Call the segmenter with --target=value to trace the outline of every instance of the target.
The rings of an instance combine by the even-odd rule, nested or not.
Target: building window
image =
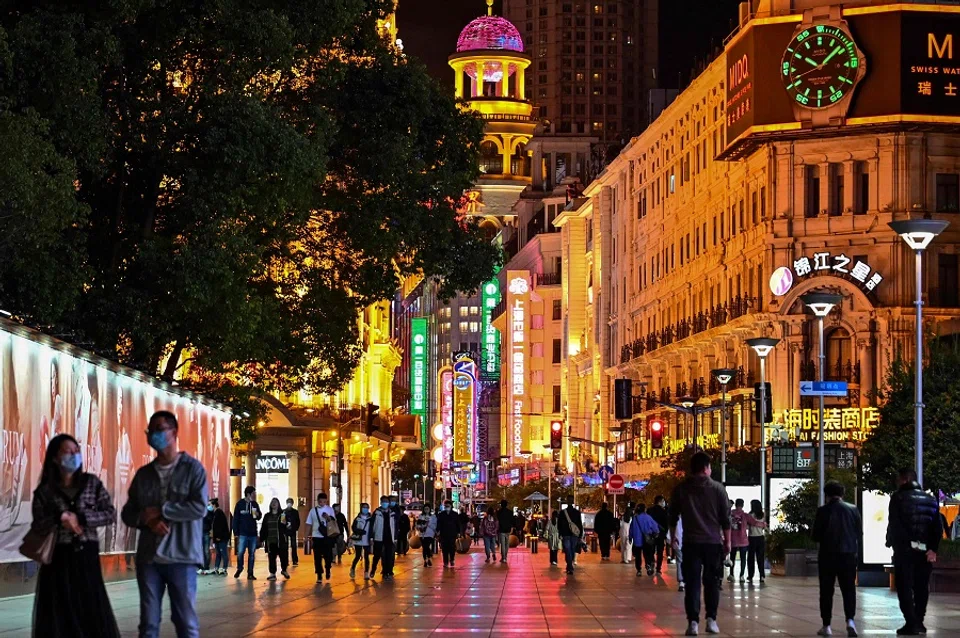
[[[560,299],[555,299],[552,303],[552,319],[555,321],[561,320],[562,316],[562,303]]]
[[[955,308],[960,307],[960,276],[958,276],[958,256],[955,254],[948,254],[940,253],[938,256],[938,272],[939,306],[945,308]]]
[[[865,214],[869,208],[869,198],[870,180],[867,163],[865,162],[856,162],[854,168],[855,189],[854,194],[854,214]]]
[[[553,344],[552,361],[555,365],[561,363],[562,355],[562,339],[553,339]]]
[[[850,381],[848,372],[851,368],[851,337],[845,328],[837,328],[830,332],[826,339],[827,351],[825,378],[829,380],[845,380]]]
[[[936,173],[936,208],[937,212],[956,212],[960,211],[960,174],[954,173]]]
[[[465,321],[461,321],[460,323],[459,321],[459,331],[462,333],[466,333],[468,332],[469,322]]]
[[[543,315],[539,314],[535,314],[531,316],[531,330],[542,330],[544,326],[544,319]]]
[[[561,386],[557,385],[553,385],[553,401],[552,412],[555,414],[559,414],[562,409]]]
[[[805,167],[805,216],[809,218],[818,216],[820,209],[820,183],[819,166],[809,165]]]
[[[543,358],[543,346],[542,342],[535,342],[531,344],[531,358]]]
[[[462,317],[467,317],[469,313],[469,308],[466,306],[460,306],[459,309],[459,316]]]
[[[829,213],[833,217],[842,214],[843,210],[844,194],[844,177],[843,170],[844,168],[842,164],[829,164]]]

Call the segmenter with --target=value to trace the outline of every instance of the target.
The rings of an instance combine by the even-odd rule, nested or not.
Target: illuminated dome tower
[[[527,145],[533,135],[536,124],[532,106],[525,96],[525,73],[532,61],[524,51],[522,37],[514,25],[504,18],[492,14],[493,0],[487,0],[488,14],[475,19],[462,30],[457,43],[457,52],[449,57],[449,63],[455,72],[456,97],[466,100],[468,107],[479,112],[486,122],[483,141],[480,148],[482,176],[472,197],[478,199],[468,212],[482,215],[498,226],[514,213],[510,210],[525,185],[530,183],[530,161]]]

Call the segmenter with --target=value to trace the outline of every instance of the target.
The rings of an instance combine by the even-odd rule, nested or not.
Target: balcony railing
[[[756,303],[756,299],[739,295],[729,302],[698,313],[692,317],[683,319],[660,330],[652,332],[638,338],[622,347],[620,363],[626,363],[635,358],[640,357],[659,348],[685,339],[691,336],[722,325],[748,314]]]
[[[703,397],[712,396],[722,393],[722,386],[712,376],[708,378],[702,376],[689,382],[684,381],[677,384],[673,387],[666,386],[659,389],[659,391],[633,397],[633,410],[634,414],[657,409],[659,403],[672,403],[685,396],[689,396],[697,400]],[[738,389],[753,388],[755,379],[753,372],[747,372],[741,365],[725,388],[728,393]]]
[[[854,363],[849,360],[845,362],[839,360],[827,366],[825,377],[827,381],[846,381],[847,383],[860,384],[861,371],[859,362]],[[816,362],[808,360],[800,363],[801,378],[804,380],[815,380],[819,378]]]
[[[554,273],[550,273],[534,274],[535,282],[535,287],[538,286],[561,285],[562,281],[562,275],[559,271]]]

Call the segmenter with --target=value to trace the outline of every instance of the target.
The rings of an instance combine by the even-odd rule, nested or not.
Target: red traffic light
[[[563,420],[552,420],[550,426],[550,447],[554,450],[561,450],[563,446]]]
[[[660,432],[662,429],[662,423],[659,421],[653,421],[651,424],[651,430],[654,432]]]
[[[560,421],[552,421],[551,424],[551,428],[553,432],[560,432],[562,428],[562,422]]]

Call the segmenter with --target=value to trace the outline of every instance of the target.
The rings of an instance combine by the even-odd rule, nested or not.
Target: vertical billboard
[[[448,476],[451,468],[451,461],[453,450],[453,425],[454,415],[453,392],[453,368],[445,365],[438,373],[438,403],[440,415],[440,426],[442,434],[441,452],[439,461],[442,467],[443,473]]]
[[[509,270],[507,274],[507,323],[509,368],[509,382],[508,439],[511,443],[512,456],[518,457],[529,448],[529,440],[527,372],[528,363],[527,342],[529,337],[530,273],[526,270]]]
[[[229,505],[230,414],[218,407],[199,402],[199,397],[174,393],[141,374],[95,357],[81,358],[81,352],[39,334],[0,324],[0,484],[0,562],[19,562],[24,560],[17,550],[32,520],[31,499],[41,473],[43,458],[49,441],[60,432],[74,436],[80,445],[84,470],[99,477],[113,498],[117,513],[117,524],[100,529],[100,546],[103,553],[135,551],[136,531],[119,522],[119,513],[126,501],[130,484],[137,468],[152,461],[155,455],[144,435],[149,417],[157,410],[171,410],[179,421],[179,448],[199,459],[207,470],[209,496],[218,498],[226,510]]]
[[[482,349],[481,358],[481,371],[480,378],[486,381],[500,381],[500,333],[492,324],[492,310],[500,303],[501,295],[499,279],[495,277],[482,286],[481,328]]]
[[[474,457],[476,434],[477,396],[477,365],[469,356],[461,356],[453,363],[453,463],[470,463],[475,461]]]
[[[428,357],[428,326],[426,318],[412,318],[411,323],[411,340],[410,351],[411,371],[410,376],[411,390],[410,413],[420,417],[421,428],[420,439],[424,446],[428,440],[426,420],[429,372]]]

